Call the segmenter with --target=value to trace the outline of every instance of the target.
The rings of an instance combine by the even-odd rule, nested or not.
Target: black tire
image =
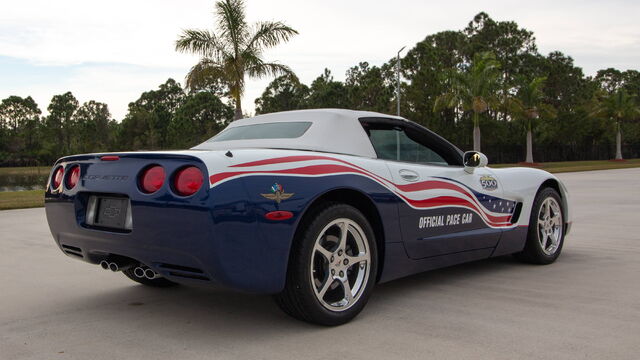
[[[125,276],[132,280],[136,282],[147,286],[164,288],[174,286],[178,284],[167,279],[166,278],[160,277],[154,279],[142,278],[137,277],[134,273],[134,268],[130,268],[122,271]]]
[[[373,229],[364,215],[357,209],[349,205],[337,203],[325,203],[317,208],[302,222],[292,245],[285,288],[281,293],[275,296],[276,302],[283,311],[294,318],[316,324],[330,326],[340,325],[348,322],[361,312],[366,304],[375,284],[378,263],[375,236]],[[333,311],[324,306],[316,296],[311,278],[312,278],[311,262],[315,244],[323,229],[337,219],[347,219],[356,223],[364,234],[370,256],[368,273],[364,272],[362,277],[368,279],[358,292],[358,298],[354,297],[350,307],[340,311]],[[355,271],[364,271],[356,265],[351,264],[349,269],[356,268],[352,270],[345,270],[345,274],[351,274]],[[327,273],[327,279],[331,276]],[[329,280],[333,282],[338,280]]]
[[[546,187],[540,190],[536,196],[532,208],[529,224],[527,238],[524,249],[521,252],[514,254],[517,259],[524,262],[544,265],[553,263],[559,256],[563,247],[565,231],[565,216],[561,198],[555,189]],[[538,220],[543,203],[550,198],[554,199],[559,206],[561,217],[561,227],[559,233],[560,238],[554,251],[550,254],[546,253],[540,240],[541,236]]]

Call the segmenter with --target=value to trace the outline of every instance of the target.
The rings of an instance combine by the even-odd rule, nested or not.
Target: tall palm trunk
[[[529,163],[533,163],[532,146],[532,136],[531,121],[529,121],[527,130],[526,143],[526,158],[525,162]]]
[[[474,126],[473,131],[473,147],[474,151],[476,151],[480,152],[481,150],[481,136],[479,124],[479,114],[475,112],[473,114],[473,122]]]
[[[617,160],[621,160],[623,159],[621,149],[621,130],[620,121],[618,121],[617,124],[616,144],[616,155],[615,159]]]
[[[242,119],[243,117],[243,115],[241,103],[241,98],[239,97],[235,99],[235,109],[234,120]]]

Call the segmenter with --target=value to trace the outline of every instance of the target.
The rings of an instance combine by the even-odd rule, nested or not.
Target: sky
[[[389,1],[355,0],[297,0],[246,0],[247,21],[274,20],[283,21],[301,33],[289,42],[264,52],[266,60],[277,61],[290,66],[303,82],[308,84],[329,67],[336,80],[344,80],[346,70],[362,61],[378,66],[391,59],[402,46],[410,48],[429,35],[440,31],[463,29],[477,12],[484,11],[497,21],[514,21],[535,34],[539,51],[543,54],[558,50],[573,57],[576,65],[582,67],[586,75],[594,75],[598,69],[613,67],[621,70],[640,69],[640,0],[526,1],[436,1],[399,0]],[[142,92],[156,88],[170,77],[182,82],[189,68],[197,62],[197,57],[174,52],[174,44],[182,29],[195,28],[213,29],[213,0],[112,0],[108,1],[44,0],[22,0],[0,2],[0,99],[12,95],[33,96],[44,114],[53,95],[70,91],[82,102],[93,100],[107,103],[114,118],[119,121],[125,116],[129,102],[135,101]],[[245,112],[253,113],[255,99],[259,97],[271,79],[247,81],[243,103]]]

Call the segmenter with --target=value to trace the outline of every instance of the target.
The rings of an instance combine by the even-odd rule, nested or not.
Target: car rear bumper
[[[45,206],[47,219],[54,238],[60,249],[71,257],[95,264],[109,257],[126,257],[146,265],[167,279],[180,283],[219,285],[237,290],[255,293],[277,293],[283,288],[286,273],[287,253],[284,249],[265,249],[257,231],[247,231],[255,228],[255,224],[229,219],[220,223],[211,210],[203,207],[162,206],[152,203],[132,202],[133,229],[129,232],[117,232],[83,226],[83,208],[77,197],[69,199],[47,199]],[[237,234],[242,234],[242,241],[237,240]]]

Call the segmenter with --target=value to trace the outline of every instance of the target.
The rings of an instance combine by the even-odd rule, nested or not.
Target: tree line
[[[213,92],[201,92],[187,93],[177,81],[169,79],[157,89],[145,92],[135,101],[129,104],[127,113],[120,123],[112,119],[107,104],[91,100],[80,105],[78,101],[70,91],[53,97],[47,108],[48,115],[42,117],[42,111],[31,97],[10,96],[0,102],[0,166],[27,166],[52,164],[58,158],[70,154],[113,151],[138,150],[181,149],[188,148],[214,135],[224,128],[233,119],[234,109]]]
[[[608,159],[617,156],[640,157],[640,72],[633,70],[621,71],[611,68],[601,70],[594,76],[585,76],[570,56],[557,51],[546,55],[538,53],[534,33],[510,21],[497,21],[481,12],[462,30],[440,32],[426,37],[400,58],[401,79],[400,94],[402,116],[426,126],[465,150],[476,148],[487,154],[492,162],[546,161]],[[348,70],[344,81],[336,81],[328,68],[309,84],[304,84],[285,66],[274,67],[260,58],[262,49],[287,40],[298,32],[279,22],[267,22],[255,27],[256,33],[240,32],[245,38],[234,37],[245,51],[238,55],[230,50],[228,41],[219,42],[224,30],[209,31],[185,30],[176,43],[177,50],[198,53],[202,59],[188,74],[186,87],[172,79],[145,93],[129,105],[127,114],[119,122],[112,118],[106,104],[92,100],[82,104],[69,92],[54,96],[47,107],[46,116],[31,97],[10,96],[0,102],[0,166],[12,166],[50,164],[61,156],[78,153],[126,150],[148,150],[188,148],[213,136],[243,112],[238,100],[244,89],[244,76],[277,76],[255,101],[256,114],[307,108],[343,108],[376,111],[394,115],[396,111],[396,57],[377,67],[363,61]],[[221,6],[218,16],[236,16],[228,23],[245,26],[243,12],[234,11],[228,6],[244,6],[240,0],[226,0],[215,5]]]
[[[495,21],[487,13],[478,13],[464,30],[441,32],[428,36],[411,49],[400,59],[401,79],[401,115],[438,133],[464,150],[481,149],[493,162],[550,161],[606,159],[617,157],[640,157],[640,72],[633,70],[622,71],[612,68],[601,69],[595,76],[586,76],[569,55],[556,51],[545,55],[538,53],[534,33],[511,21]],[[396,57],[378,67],[363,61],[347,71],[345,81],[335,81],[328,68],[309,85],[301,83],[295,75],[285,75],[277,78],[269,84],[260,98],[256,99],[256,113],[265,113],[284,110],[320,107],[333,107],[369,110],[392,114],[396,113]]]

